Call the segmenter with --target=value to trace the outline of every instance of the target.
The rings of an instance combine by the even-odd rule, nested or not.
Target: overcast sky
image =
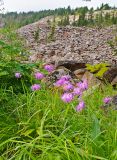
[[[53,9],[61,7],[67,7],[69,5],[73,8],[82,6],[95,7],[100,6],[101,3],[108,3],[113,6],[117,6],[117,0],[91,0],[91,2],[86,2],[82,0],[2,0],[4,1],[4,5],[5,11],[19,11],[17,12],[23,11],[27,12],[28,11],[37,11],[45,9]]]

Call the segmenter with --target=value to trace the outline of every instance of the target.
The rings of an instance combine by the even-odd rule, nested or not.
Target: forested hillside
[[[53,10],[45,10],[37,12],[35,12],[31,11],[27,13],[23,12],[22,13],[12,12],[7,13],[3,15],[2,16],[4,22],[6,26],[10,26],[11,28],[15,23],[15,26],[19,27],[24,26],[31,23],[35,22],[41,19],[42,18],[49,16],[54,16],[54,17],[59,19],[58,21],[58,25],[65,26],[70,24],[74,26],[93,25],[107,25],[116,24],[117,22],[117,9],[116,7],[112,7],[107,4],[102,4],[101,6],[96,9],[92,8],[89,9],[86,5],[86,7],[81,7],[73,9],[69,6],[66,8],[60,8]],[[72,24],[70,21],[70,15],[72,15]]]

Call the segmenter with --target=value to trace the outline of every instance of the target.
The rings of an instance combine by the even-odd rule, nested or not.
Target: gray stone
[[[105,80],[106,81],[110,83],[113,83],[115,85],[117,74],[117,65],[116,67],[112,67],[110,68],[105,72],[103,77]]]
[[[27,42],[26,45],[29,49],[29,51],[33,54],[43,54],[43,61],[51,61],[51,58],[55,55],[60,60],[64,59],[64,61],[72,60],[76,60],[79,62],[84,61],[84,63],[94,63],[92,64],[103,62],[105,61],[111,64],[113,59],[117,61],[117,55],[113,54],[113,49],[108,45],[107,41],[113,40],[116,35],[117,37],[117,32],[115,32],[116,26],[113,26],[101,29],[97,28],[79,27],[74,27],[70,26],[64,27],[57,27],[55,30],[55,42],[51,41],[49,44],[47,40],[48,35],[50,32],[50,28],[47,23],[47,21],[48,17],[47,17],[37,22],[23,27],[18,30],[18,32],[21,36],[25,38]],[[39,26],[40,28],[39,43],[35,41],[34,34],[37,30]]]
[[[74,71],[74,75],[80,80],[81,80],[86,71],[86,69],[79,69]]]

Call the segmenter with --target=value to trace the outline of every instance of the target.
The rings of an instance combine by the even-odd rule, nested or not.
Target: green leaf
[[[0,72],[0,77],[3,76],[5,76],[9,74],[7,71],[2,71],[4,72]]]
[[[99,138],[100,133],[101,133],[99,121],[95,115],[93,115],[93,119],[92,128],[92,137],[93,139],[97,139],[98,136]]]
[[[22,134],[22,135],[27,136],[29,136],[34,130],[35,129],[30,129],[28,130],[23,133]]]

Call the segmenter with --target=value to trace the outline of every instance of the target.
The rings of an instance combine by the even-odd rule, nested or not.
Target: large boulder
[[[80,69],[78,69],[74,71],[74,74],[76,77],[77,78],[80,80],[81,80],[86,71],[86,69],[84,68]]]
[[[113,85],[117,85],[117,66],[113,67],[111,67],[104,73],[103,77],[105,81],[112,84]]]
[[[91,88],[89,87],[98,86],[96,85],[100,86],[102,82],[97,78],[96,77],[96,76],[88,71],[86,71],[83,76],[82,78],[83,79],[81,80],[86,79],[88,83],[88,87]]]
[[[56,65],[56,68],[60,68],[58,67],[62,66],[68,69],[73,72],[73,71],[87,67],[85,66],[86,64],[82,62],[74,61],[70,60],[72,61],[58,61]]]
[[[112,102],[115,107],[116,111],[117,109],[117,95],[116,95],[112,97]]]
[[[111,83],[113,85],[111,86],[116,86],[117,84],[117,76],[116,76]]]

